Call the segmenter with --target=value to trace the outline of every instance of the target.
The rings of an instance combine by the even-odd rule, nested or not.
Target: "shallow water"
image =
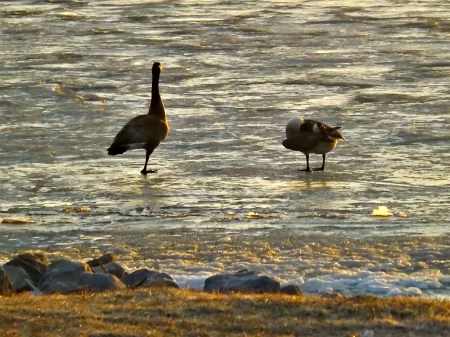
[[[438,239],[445,248],[449,241],[450,167],[449,97],[450,89],[450,7],[445,0],[430,1],[381,1],[375,6],[372,1],[230,1],[176,2],[66,1],[44,3],[40,1],[4,1],[0,9],[0,197],[0,218],[28,217],[35,223],[22,225],[0,224],[6,238],[0,246],[0,258],[6,259],[21,250],[38,249],[66,255],[85,241],[79,239],[93,231],[103,236],[113,233],[106,246],[89,246],[78,258],[98,255],[123,244],[125,229],[128,245],[142,245],[142,237],[156,232],[178,233],[177,227],[203,240],[222,240],[228,231],[238,236],[281,232],[287,235],[302,235],[301,244],[319,240],[327,248],[333,247],[329,237],[340,238],[336,246],[343,247],[345,239],[355,243],[355,254],[364,254],[364,239],[396,247],[397,240],[420,239],[430,250]],[[115,157],[105,155],[114,135],[129,118],[147,111],[150,98],[151,66],[155,60],[164,64],[160,87],[171,129],[168,138],[152,155],[149,166],[160,171],[146,177],[139,174],[144,162],[144,151],[134,151]],[[307,116],[340,126],[347,139],[327,156],[327,171],[308,174],[296,170],[305,166],[304,155],[286,150],[281,144],[286,122],[297,116]],[[300,267],[296,257],[276,269],[284,282],[313,278]],[[442,282],[429,293],[445,292],[448,270],[434,263],[417,279],[425,282],[440,272]],[[239,269],[243,263],[223,263],[220,253],[214,261],[224,264],[210,272]],[[319,280],[338,279],[347,266],[319,275]],[[379,206],[387,206],[392,214],[387,217],[374,217],[371,212]],[[208,274],[211,264],[192,254],[198,268]],[[370,271],[370,263],[380,263],[375,259],[354,268],[354,273]],[[183,279],[193,275],[188,267],[175,273]],[[320,166],[321,156],[312,156],[312,166]],[[394,267],[387,270],[388,277],[399,278]],[[123,263],[129,260],[128,253],[118,254]],[[238,252],[244,244],[232,238]],[[278,247],[276,261],[285,253]],[[407,256],[417,254],[414,244]],[[258,248],[250,244],[247,248],[258,253]],[[30,237],[43,237],[35,242]]]

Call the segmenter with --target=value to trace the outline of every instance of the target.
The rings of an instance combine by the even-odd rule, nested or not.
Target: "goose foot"
[[[310,168],[302,169],[298,169],[298,171],[305,172],[321,171],[324,171],[324,168],[320,167],[322,168]]]
[[[159,171],[157,170],[142,170],[140,173],[144,175],[147,175],[147,173],[156,173]]]

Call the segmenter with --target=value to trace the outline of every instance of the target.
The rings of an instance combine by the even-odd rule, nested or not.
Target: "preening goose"
[[[146,158],[144,167],[141,172],[143,174],[154,173],[158,170],[147,170],[147,164],[150,156],[158,145],[166,138],[169,128],[164,106],[159,93],[159,80],[162,67],[159,62],[154,62],[152,69],[152,88],[150,108],[148,114],[136,116],[127,123],[116,135],[112,144],[107,150],[109,155],[113,155],[122,154],[128,150],[137,149],[146,149]]]
[[[282,143],[285,148],[295,151],[299,151],[305,154],[307,164],[306,169],[302,170],[307,172],[325,170],[325,154],[333,150],[336,146],[339,138],[345,140],[344,136],[338,131],[336,131],[342,127],[332,127],[322,122],[310,119],[296,118],[288,122],[286,129],[286,138]],[[322,167],[311,169],[309,165],[309,153],[318,154],[322,154],[323,160]]]

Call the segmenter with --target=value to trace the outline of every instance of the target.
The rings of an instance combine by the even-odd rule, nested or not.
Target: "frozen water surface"
[[[450,94],[450,8],[446,1],[356,1],[215,1],[153,2],[143,1],[47,2],[18,0],[1,3],[0,19],[0,219],[29,218],[31,223],[1,223],[0,262],[26,250],[39,250],[51,255],[87,259],[113,250],[121,263],[131,269],[146,266],[170,273],[183,286],[199,288],[207,275],[251,267],[278,278],[284,283],[297,283],[305,293],[339,292],[349,294],[447,296],[450,287],[449,258]],[[134,151],[112,158],[105,153],[115,134],[130,117],[147,112],[150,96],[152,62],[163,63],[160,87],[171,129],[168,138],[152,155],[149,165],[160,172],[144,177],[139,174],[144,162],[144,151]],[[285,123],[296,116],[305,116],[341,126],[346,139],[327,158],[327,171],[308,174],[296,170],[305,166],[304,155],[283,149]],[[386,206],[386,216],[373,215],[373,211]],[[321,156],[312,156],[312,166],[320,166]]]

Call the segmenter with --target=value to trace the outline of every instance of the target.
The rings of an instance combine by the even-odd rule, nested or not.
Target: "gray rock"
[[[134,288],[139,287],[145,283],[146,281],[148,286],[152,283],[151,280],[155,281],[159,280],[160,281],[167,281],[167,284],[171,282],[174,283],[173,278],[169,275],[165,273],[161,273],[156,271],[152,271],[145,268],[137,270],[130,274],[128,274],[122,277],[122,282],[130,288]]]
[[[289,295],[302,295],[302,293],[300,289],[297,285],[287,285],[283,287],[280,290],[281,293]]]
[[[119,278],[120,279],[124,276],[125,272],[124,268],[120,265],[115,262],[110,262],[108,263],[92,267],[93,272],[97,274],[108,274],[113,275]]]
[[[90,267],[86,264],[65,259],[59,259],[49,264],[47,271],[41,279],[37,287],[44,292],[45,292],[47,288],[52,287],[52,283],[58,282],[61,283],[72,283],[77,284],[80,275],[86,272],[86,271],[90,271]]]
[[[29,274],[21,267],[10,265],[5,264],[2,268],[5,273],[9,277],[11,286],[11,291],[14,293],[18,293],[26,291],[31,291],[35,289],[35,286],[31,280]]]
[[[91,269],[90,268],[87,264],[70,260],[62,258],[54,261],[48,266],[47,273],[50,273],[56,270],[60,271],[69,270],[77,272],[77,271],[82,272],[88,271]]]
[[[108,263],[116,261],[116,258],[114,254],[113,253],[109,253],[105,255],[104,255],[99,258],[89,261],[86,263],[91,267],[95,267],[108,264]]]
[[[110,290],[117,290],[126,288],[123,282],[113,275],[101,274],[84,273],[79,276],[78,285],[85,287],[92,292],[100,292]]]
[[[17,256],[12,260],[6,263],[4,266],[9,266],[20,267],[29,275],[29,279],[31,280],[33,284],[37,284],[46,271],[49,263],[43,254],[33,253],[25,253]]]
[[[57,282],[52,282],[46,283],[46,285],[42,292],[42,293],[47,294],[52,294],[56,293],[63,294],[69,294],[80,293],[87,290],[86,289],[86,288],[79,285],[75,283],[67,282],[61,282],[55,281]]]
[[[2,268],[0,268],[0,296],[10,296],[11,294],[11,281],[8,275],[4,272]]]
[[[173,280],[162,278],[149,278],[137,286],[137,288],[154,288],[158,287],[179,288],[179,287]]]
[[[203,291],[212,292],[217,292],[226,293],[230,292],[263,293],[275,293],[280,292],[280,282],[266,276],[259,276],[256,272],[244,270],[234,274],[220,274],[212,276],[206,279]]]

